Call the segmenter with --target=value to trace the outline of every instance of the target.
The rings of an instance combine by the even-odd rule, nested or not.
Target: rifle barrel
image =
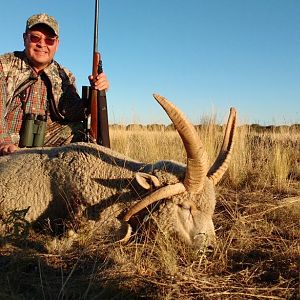
[[[95,10],[94,27],[94,44],[93,48],[94,46],[93,53],[98,52],[98,27],[99,11],[99,0],[95,0]]]

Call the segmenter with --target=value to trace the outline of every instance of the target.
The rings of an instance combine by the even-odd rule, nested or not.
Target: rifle
[[[86,123],[86,127],[87,141],[91,140],[96,143],[104,146],[110,148],[109,128],[108,123],[107,103],[106,98],[106,94],[105,90],[99,91],[93,88],[84,86],[82,88],[82,99],[88,99],[90,104],[90,113],[87,118]],[[93,58],[93,64],[92,73],[94,79],[97,75],[103,72],[101,56],[98,50],[98,26],[99,4],[98,0],[95,0],[95,10],[94,33]]]

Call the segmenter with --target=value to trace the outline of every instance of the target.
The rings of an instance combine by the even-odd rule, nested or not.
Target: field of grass
[[[241,126],[237,128],[234,151],[229,169],[217,187],[217,204],[214,219],[218,241],[216,249],[211,253],[195,252],[161,232],[143,242],[134,241],[126,245],[101,243],[95,234],[89,234],[88,230],[78,234],[71,245],[69,241],[57,239],[30,231],[27,239],[2,240],[0,246],[0,299],[178,299],[300,299],[300,129],[296,126],[262,129],[256,126]],[[138,160],[151,162],[163,159],[169,159],[185,162],[185,152],[178,134],[174,130],[136,128],[131,130],[112,128],[110,132],[112,149]],[[212,163],[221,145],[224,128],[209,123],[197,129]]]

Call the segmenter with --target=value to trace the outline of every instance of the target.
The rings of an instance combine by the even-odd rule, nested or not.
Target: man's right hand
[[[1,143],[0,146],[0,156],[7,155],[13,153],[18,150],[18,147],[16,145],[8,143]]]

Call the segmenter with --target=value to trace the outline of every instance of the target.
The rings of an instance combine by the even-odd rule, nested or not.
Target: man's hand
[[[100,91],[103,90],[107,91],[109,88],[109,83],[105,74],[106,73],[102,73],[97,75],[96,79],[95,80],[91,74],[88,78],[90,82],[92,88],[94,88]]]
[[[18,147],[16,145],[8,143],[1,143],[0,146],[0,156],[7,155],[13,153],[18,150]]]

